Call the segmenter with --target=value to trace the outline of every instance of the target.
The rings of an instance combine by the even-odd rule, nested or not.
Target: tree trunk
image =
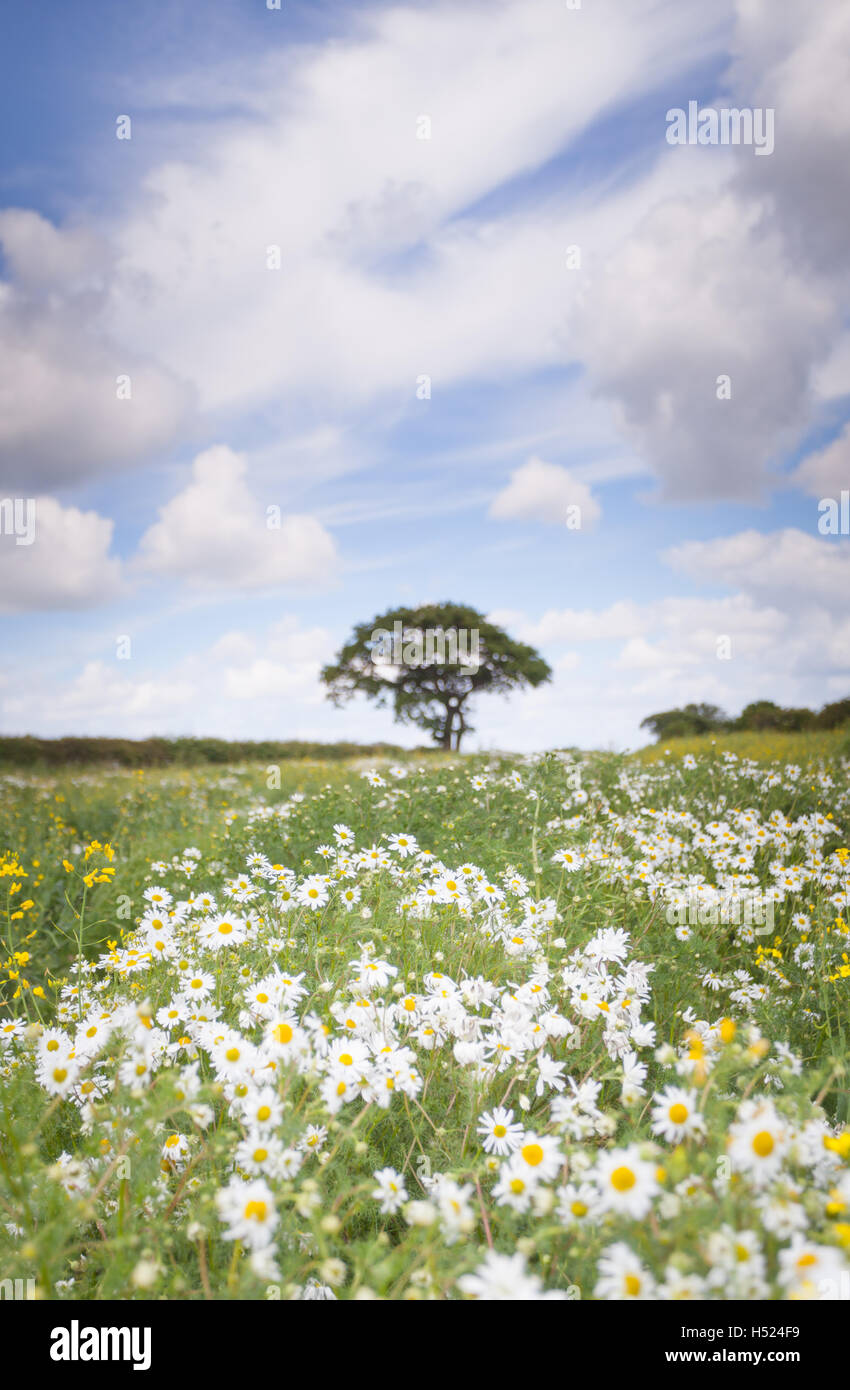
[[[462,708],[458,706],[456,712],[458,716],[458,721],[455,742],[455,751],[460,751],[461,739],[467,728],[465,721],[463,717]]]
[[[454,718],[454,709],[448,706],[446,708],[446,717],[441,734],[440,745],[445,751],[452,751],[452,742]]]

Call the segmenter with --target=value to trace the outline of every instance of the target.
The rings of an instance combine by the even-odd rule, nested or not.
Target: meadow
[[[635,757],[567,752],[530,756],[439,756],[144,769],[0,771],[0,1269],[47,1299],[826,1299],[850,1297],[850,926],[850,761],[835,737],[818,733],[744,745],[745,735],[659,746]]]
[[[850,728],[845,725],[830,730],[804,730],[793,732],[771,730],[749,731],[732,731],[663,739],[640,750],[638,756],[642,762],[656,762],[671,756],[679,758],[688,754],[699,757],[705,754],[732,753],[739,757],[764,763],[779,762],[810,765],[819,763],[834,764],[850,760]]]

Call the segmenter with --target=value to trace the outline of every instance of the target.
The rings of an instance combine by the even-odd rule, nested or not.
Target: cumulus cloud
[[[833,345],[829,355],[815,370],[812,377],[813,388],[819,397],[826,401],[831,401],[850,396],[850,333],[844,331]]]
[[[474,206],[507,184],[544,166],[612,108],[653,90],[675,70],[719,51],[718,18],[695,0],[654,0],[639,12],[624,0],[574,13],[547,0],[505,0],[485,13],[476,3],[382,8],[360,13],[356,36],[255,64],[239,95],[256,119],[217,122],[199,158],[155,166],[116,234],[121,255],[110,309],[114,322],[177,370],[190,368],[204,407],[235,409],[273,398],[363,405],[383,393],[412,395],[417,374],[431,375],[435,393],[465,378],[498,376],[576,357],[565,330],[563,300],[578,292],[578,279],[564,271],[564,244],[575,239],[576,203],[595,200],[561,197],[547,207],[511,203],[486,214]],[[171,84],[162,100],[214,102],[207,74],[187,74],[178,95]],[[267,270],[267,248],[279,248],[280,270]],[[234,104],[232,80],[223,99]]]
[[[817,271],[838,272],[850,270],[850,241],[847,235],[847,217],[850,204],[850,162],[846,157],[850,138],[850,103],[845,96],[850,88],[850,9],[843,0],[822,0],[815,6],[777,6],[773,0],[739,0],[737,11],[736,57],[728,79],[735,89],[750,91],[750,105],[770,106],[776,109],[777,139],[773,156],[753,160],[747,170],[749,189],[767,194],[766,219],[781,230],[794,263],[800,262]]]
[[[302,719],[321,722],[324,691],[318,673],[333,651],[332,635],[320,627],[304,628],[290,615],[257,633],[230,630],[214,642],[171,661],[158,659],[154,671],[134,661],[88,660],[76,674],[44,678],[43,672],[25,671],[4,689],[0,701],[0,722],[6,731],[32,730],[45,735],[65,734],[70,727],[80,733],[146,737],[154,733],[209,735],[228,737],[312,737],[300,727]],[[376,713],[371,736],[379,736],[386,723]],[[340,737],[339,731],[325,727],[324,738]],[[346,737],[358,722],[356,714],[348,723]],[[286,710],[285,727],[281,728],[281,706]]]
[[[584,529],[593,526],[601,515],[601,508],[588,487],[562,466],[546,462],[535,456],[512,473],[509,483],[493,500],[488,514],[495,519],[526,519],[564,526],[569,523],[573,529]]]
[[[773,0],[712,7],[690,0],[615,1],[573,12],[548,0],[505,0],[484,15],[477,3],[360,9],[356,28],[332,42],[223,61],[219,69],[146,77],[141,90],[147,107],[200,107],[208,118],[154,163],[113,220],[108,243],[81,228],[55,229],[32,212],[0,215],[0,232],[12,277],[0,296],[0,375],[10,383],[0,402],[0,468],[35,468],[43,482],[130,463],[162,448],[181,428],[189,381],[203,410],[237,412],[264,407],[321,406],[336,419],[383,400],[411,400],[417,376],[430,375],[435,395],[455,384],[583,362],[590,385],[612,402],[621,428],[672,498],[756,496],[780,450],[796,440],[818,404],[812,375],[835,347],[846,250],[848,104],[835,97],[846,89],[848,11],[839,0],[778,18]],[[729,51],[729,15],[736,16],[730,68],[718,81],[717,103],[763,101],[777,109],[777,146],[770,158],[754,159],[751,150],[669,149],[659,120],[657,155],[636,178],[548,189],[545,199],[523,197],[522,182],[571,150],[592,124]],[[565,271],[565,244],[582,245],[583,269]],[[115,401],[115,377],[133,378],[133,403]],[[731,377],[731,399],[716,399],[719,376]],[[268,269],[269,250],[280,254],[279,269]]]
[[[195,457],[190,484],[161,508],[159,519],[141,538],[137,565],[146,572],[179,578],[196,587],[255,590],[286,586],[327,587],[336,580],[337,557],[334,539],[314,517],[307,515],[283,515],[277,502],[262,503],[252,493],[246,481],[246,459],[222,444],[207,450]]]
[[[810,495],[819,498],[831,497],[837,498],[842,490],[850,489],[850,425],[846,425],[838,437],[825,447],[808,455],[797,468],[790,480]]]
[[[63,610],[87,608],[113,598],[121,589],[121,562],[110,553],[114,523],[94,512],[63,506],[52,497],[37,497],[32,499],[18,499],[18,535],[11,499],[2,499],[3,532],[0,536],[0,612],[9,613],[51,609]]]
[[[790,619],[776,606],[759,606],[750,596],[742,593],[716,598],[668,596],[640,604],[632,601],[621,601],[602,609],[549,610],[536,620],[517,612],[489,615],[492,621],[503,622],[523,640],[544,648],[578,642],[585,644],[622,642],[615,663],[622,668],[661,665],[659,641],[665,644],[665,662],[676,652],[683,663],[716,658],[718,637],[729,636],[739,651],[747,650],[753,655],[771,645],[787,631]]]
[[[668,596],[642,604],[615,605],[594,611],[551,610],[541,620],[513,611],[511,630],[526,641],[539,641],[555,672],[552,684],[512,698],[509,710],[482,701],[476,728],[483,746],[527,749],[571,743],[586,747],[633,746],[649,740],[639,723],[651,712],[706,700],[734,714],[752,700],[767,698],[785,704],[818,707],[826,700],[842,698],[850,687],[850,622],[812,602],[802,623],[779,607],[739,593],[717,598]],[[566,666],[556,656],[561,643],[582,640],[582,660],[578,671],[570,650]]]
[[[191,390],[173,374],[103,330],[103,314],[112,273],[110,252],[99,238],[85,230],[59,231],[35,212],[13,209],[0,212],[0,242],[12,279],[0,282],[0,483],[14,489],[52,487],[119,466],[129,466],[159,451],[185,423],[191,402]]]
[[[626,600],[617,602],[601,610],[549,609],[538,619],[531,619],[516,610],[494,610],[488,616],[490,621],[516,633],[521,640],[540,646],[564,642],[610,640],[628,637],[644,629],[648,621],[646,610],[634,602]]]
[[[107,243],[90,228],[82,226],[59,229],[34,211],[17,208],[8,208],[0,212],[0,239],[5,259],[20,290],[38,296],[49,290],[71,295],[85,293],[96,296],[100,292],[111,269],[111,254]]]
[[[122,668],[97,659],[86,663],[78,675],[65,682],[52,682],[49,693],[42,688],[37,691],[18,688],[1,703],[7,728],[41,728],[54,733],[64,733],[70,725],[82,733],[92,732],[99,735],[134,731],[141,736],[163,726],[178,712],[190,708],[193,701],[201,700],[202,690],[197,684],[170,674],[148,675],[136,678]]]
[[[212,663],[221,662],[224,694],[233,701],[253,703],[284,698],[314,705],[324,699],[324,687],[319,684],[319,671],[330,655],[330,636],[324,628],[301,629],[296,619],[286,618],[270,626],[262,641],[236,634],[227,636],[216,643],[210,654]]]
[[[850,104],[843,98],[850,82],[850,12],[842,0],[826,0],[814,9],[779,7],[770,0],[738,0],[732,61],[707,106],[770,107],[776,111],[775,152],[756,159],[751,149],[678,148],[665,152],[662,163],[667,191],[646,179],[644,216],[626,229],[622,244],[609,250],[602,275],[590,276],[576,329],[579,351],[595,385],[612,401],[624,431],[659,477],[665,499],[754,499],[772,484],[775,461],[798,440],[817,411],[819,393],[836,394],[835,368],[847,359],[839,347],[850,257],[846,228],[850,191],[850,162],[844,157],[850,135]],[[703,187],[687,187],[699,167],[706,175]]]
[[[669,550],[665,556],[673,568],[698,580],[739,589],[743,593],[779,604],[791,612],[815,603],[828,609],[845,608],[850,584],[850,542],[831,542],[792,527],[777,532],[763,533],[752,529],[730,536],[704,541],[690,541]]]
[[[811,410],[810,369],[828,349],[835,326],[834,304],[825,289],[792,269],[777,238],[760,230],[760,208],[731,194],[701,193],[687,199],[671,200],[652,210],[624,249],[616,253],[586,298],[583,342],[588,366],[599,387],[615,401],[622,424],[662,482],[664,496],[677,500],[718,497],[745,499],[756,496],[768,479],[768,463],[798,435]]]
[[[757,667],[786,644],[790,626],[787,615],[775,607],[761,607],[746,595],[738,594],[720,599],[668,597],[647,605],[644,614],[644,628],[649,635],[630,638],[622,647],[615,661],[617,667],[628,671],[653,673],[674,683],[693,670],[697,681],[707,678],[715,684],[723,662],[734,661],[738,678],[745,669],[749,680]]]

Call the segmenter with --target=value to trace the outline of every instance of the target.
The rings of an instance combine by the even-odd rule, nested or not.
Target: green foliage
[[[698,704],[692,703],[683,708],[654,714],[646,717],[641,723],[642,728],[648,728],[658,739],[676,737],[684,737],[730,728],[730,720],[718,707],[703,703]]]
[[[55,768],[108,764],[125,768],[214,765],[228,765],[239,761],[273,763],[304,759],[341,760],[359,756],[368,757],[393,756],[407,751],[395,745],[385,743],[359,744],[348,742],[327,743],[298,741],[234,741],[211,738],[178,737],[138,740],[98,737],[68,737],[49,739],[30,736],[0,736],[0,766],[28,768]]]
[[[770,701],[759,701],[747,705],[732,726],[743,731],[773,729],[783,731],[794,732],[817,727],[818,717],[814,712],[806,708],[783,708]]]
[[[824,705],[817,716],[817,726],[824,729],[830,729],[850,724],[850,698],[846,698],[839,701]]]
[[[682,708],[650,715],[641,722],[641,727],[649,729],[659,741],[718,732],[759,732],[768,730],[789,733],[820,729],[828,730],[850,723],[850,698],[826,705],[818,712],[803,708],[784,708],[769,700],[761,700],[748,704],[737,718],[729,718],[718,707],[708,704],[688,704]]]

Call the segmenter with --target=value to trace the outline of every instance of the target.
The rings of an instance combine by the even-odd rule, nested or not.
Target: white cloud
[[[649,642],[644,637],[634,637],[626,642],[617,659],[617,665],[627,669],[660,669],[665,670],[670,666],[669,657],[656,645]],[[680,649],[677,653],[678,664],[693,664],[694,658],[693,653],[683,653]]]
[[[27,728],[44,726],[57,733],[65,733],[70,725],[82,731],[91,730],[103,735],[120,735],[132,730],[142,737],[162,728],[176,714],[202,698],[203,688],[183,678],[168,673],[136,679],[125,673],[124,663],[120,668],[98,660],[86,663],[79,675],[65,684],[57,683],[47,695],[43,690],[26,694],[16,693],[2,702],[7,726],[14,727],[16,718],[22,718]]]
[[[59,231],[34,212],[13,209],[0,212],[0,241],[13,278],[0,284],[0,483],[19,489],[59,485],[115,466],[130,466],[162,448],[186,420],[191,400],[190,389],[169,372],[105,333],[101,320],[112,270],[108,249],[92,233],[81,230]],[[125,382],[120,398],[118,378],[129,377],[129,399]]]
[[[96,294],[102,290],[105,278],[112,266],[109,246],[89,228],[81,226],[59,229],[34,211],[16,208],[7,208],[0,212],[0,239],[6,261],[19,288],[25,292],[39,295],[48,289],[69,295],[84,293]]]
[[[809,535],[795,527],[772,533],[750,530],[708,541],[689,541],[668,551],[664,557],[677,570],[701,581],[740,589],[744,593],[781,605],[791,611],[814,604],[828,608],[845,608],[850,584],[850,542],[834,542]]]
[[[637,636],[626,641],[614,662],[615,668],[645,674],[637,689],[653,689],[663,699],[665,682],[672,690],[690,682],[690,698],[702,699],[697,690],[707,683],[715,694],[723,688],[726,700],[737,681],[750,681],[774,661],[780,649],[787,657],[790,626],[787,616],[776,607],[760,607],[746,595],[740,594],[718,599],[668,597],[646,605],[644,614],[647,636]],[[724,672],[734,671],[733,681]]]
[[[570,517],[573,530],[591,528],[601,516],[601,508],[587,485],[579,480],[564,467],[546,462],[535,456],[512,473],[509,483],[493,500],[488,514],[495,519],[525,519],[566,526]]]
[[[771,107],[776,113],[775,150],[769,157],[755,158],[752,148],[667,150],[659,170],[665,181],[646,179],[643,217],[625,227],[621,245],[610,248],[602,276],[590,277],[577,339],[592,379],[614,403],[624,432],[659,476],[665,498],[756,498],[773,480],[771,470],[782,451],[795,444],[817,411],[820,396],[848,393],[846,372],[842,392],[837,376],[847,355],[839,349],[850,253],[846,230],[850,191],[850,163],[845,154],[850,134],[850,11],[843,0],[825,0],[814,8],[777,6],[774,0],[737,0],[732,62],[707,106]],[[712,181],[700,189],[676,187],[699,166]],[[718,377],[731,378],[731,399],[717,399]],[[696,94],[684,91],[681,106]]]
[[[53,497],[38,497],[33,499],[17,499],[23,507],[19,519],[25,521],[28,507],[33,507],[32,544],[19,543],[19,538],[5,530],[0,537],[0,612],[10,613],[48,609],[74,609],[90,607],[115,597],[121,589],[121,562],[110,553],[114,522],[95,513],[63,506]]]
[[[212,643],[169,661],[160,655],[151,669],[138,660],[92,659],[70,676],[51,670],[24,669],[0,691],[0,727],[9,732],[31,731],[46,736],[74,733],[144,738],[156,734],[243,738],[395,740],[395,733],[387,714],[357,702],[343,713],[334,709],[325,698],[326,689],[319,679],[321,666],[331,659],[335,648],[332,634],[320,627],[303,628],[291,615],[255,634],[231,629]],[[416,743],[418,732],[398,730],[400,743]]]
[[[270,628],[261,643],[238,636],[226,637],[217,643],[211,654],[213,661],[218,656],[223,658],[222,681],[225,695],[235,701],[255,703],[283,697],[289,701],[297,699],[309,705],[315,705],[323,700],[325,691],[318,678],[320,669],[330,655],[330,636],[323,628],[301,629],[295,620],[285,618]],[[238,651],[233,643],[240,643]]]
[[[206,408],[246,408],[268,398],[359,405],[382,393],[413,393],[416,375],[431,374],[435,394],[458,380],[571,360],[563,314],[581,279],[564,270],[565,245],[578,239],[577,218],[584,221],[588,245],[599,241],[587,219],[591,198],[570,196],[520,211],[474,212],[475,203],[512,180],[541,168],[613,107],[651,90],[678,68],[719,51],[721,21],[694,0],[657,0],[638,12],[623,0],[573,13],[549,0],[505,0],[497,6],[452,3],[376,10],[360,15],[356,36],[254,65],[240,97],[257,116],[253,124],[219,121],[192,163],[167,162],[151,170],[142,193],[116,232],[121,258],[110,309],[112,322],[182,373],[189,368]],[[281,270],[266,270],[266,247],[280,247]],[[421,114],[431,121],[431,139],[416,139]],[[190,102],[197,79],[188,73],[181,99]],[[209,81],[202,73],[200,100],[210,102]],[[234,104],[232,85],[222,100]]]
[[[777,6],[774,0],[738,0],[737,57],[730,76],[736,90],[749,91],[748,104],[775,107],[777,136],[773,156],[750,161],[751,189],[769,194],[765,215],[781,230],[793,262],[830,272],[850,269],[850,243],[847,236],[847,217],[850,204],[850,160],[846,159],[850,135],[850,9],[844,0],[820,0],[816,6]]]
[[[791,481],[810,495],[819,498],[837,498],[842,490],[850,489],[850,424],[847,424],[837,438],[823,448],[808,455],[797,468],[791,477]]]
[[[828,350],[835,327],[834,302],[823,287],[787,264],[780,241],[760,228],[761,205],[715,190],[665,202],[652,209],[626,245],[613,253],[602,276],[592,283],[584,304],[583,353],[595,383],[615,401],[623,427],[652,465],[669,499],[712,497],[753,498],[768,480],[767,466],[781,448],[793,442],[811,411],[809,375],[813,363]]]
[[[161,508],[159,520],[142,536],[137,564],[148,572],[180,578],[197,587],[253,590],[284,586],[327,587],[336,580],[337,556],[333,538],[314,517],[307,515],[285,515],[267,510],[280,507],[274,497],[263,503],[252,494],[245,479],[246,465],[244,458],[222,444],[200,453],[194,461],[191,483]]]
[[[639,604],[631,601],[620,601],[603,609],[549,610],[539,619],[530,619],[517,612],[492,613],[489,620],[508,626],[520,639],[542,648],[577,642],[589,644],[622,640],[623,644],[613,662],[617,668],[642,668],[686,666],[717,659],[718,638],[729,637],[737,655],[755,657],[785,637],[790,621],[778,607],[759,607],[752,598],[742,593],[720,598],[684,598],[669,596]]]
[[[845,332],[837,338],[828,356],[812,374],[812,385],[818,396],[825,400],[830,401],[850,395],[850,333]]]
[[[542,639],[543,652],[555,669],[553,683],[514,697],[507,705],[482,700],[476,714],[477,740],[485,747],[529,749],[575,744],[585,747],[633,747],[650,740],[639,724],[648,714],[694,701],[709,701],[734,714],[752,700],[767,698],[782,704],[818,708],[824,701],[844,697],[850,689],[850,619],[839,622],[824,608],[811,603],[801,623],[773,605],[763,606],[744,593],[722,598],[661,598],[614,614],[614,608],[548,614],[538,621],[513,612],[511,629],[526,640]],[[578,637],[583,641],[581,669],[561,665],[552,648]],[[613,633],[626,639],[612,656],[606,649]]]
[[[0,367],[11,384],[0,430],[0,465],[37,468],[52,480],[144,458],[180,431],[189,380],[203,410],[236,413],[259,407],[326,415],[329,429],[381,398],[391,418],[412,398],[417,375],[431,375],[435,400],[451,384],[581,361],[668,497],[755,496],[779,452],[798,437],[818,403],[812,375],[836,345],[847,199],[845,7],[835,0],[778,22],[774,0],[707,6],[692,0],[613,1],[574,12],[549,0],[504,0],[497,6],[449,3],[359,11],[352,34],[322,45],[285,48],[260,61],[226,56],[217,75],[205,69],[145,80],[144,104],[204,108],[191,136],[153,166],[109,226],[108,243],[79,228],[54,229],[35,214],[13,211],[0,220],[14,282],[0,301]],[[600,165],[599,177],[529,199],[521,180],[567,152],[594,122],[728,50],[730,16],[738,16],[727,95],[742,103],[761,92],[778,111],[776,152],[767,160],[746,151],[669,149],[659,116],[657,158],[641,176],[619,180],[616,160]],[[114,400],[115,376],[133,377],[133,404]],[[582,246],[582,271],[565,270],[565,245]],[[732,377],[731,401],[715,398],[720,375]],[[280,247],[281,270],[266,269],[267,247]],[[431,120],[431,139],[415,138],[423,114]]]
[[[515,610],[495,610],[488,615],[490,621],[511,631],[515,631],[518,638],[535,646],[544,646],[564,642],[610,640],[629,637],[643,630],[649,622],[647,611],[631,601],[617,601],[604,610],[584,609],[547,610],[540,619],[530,619]]]

